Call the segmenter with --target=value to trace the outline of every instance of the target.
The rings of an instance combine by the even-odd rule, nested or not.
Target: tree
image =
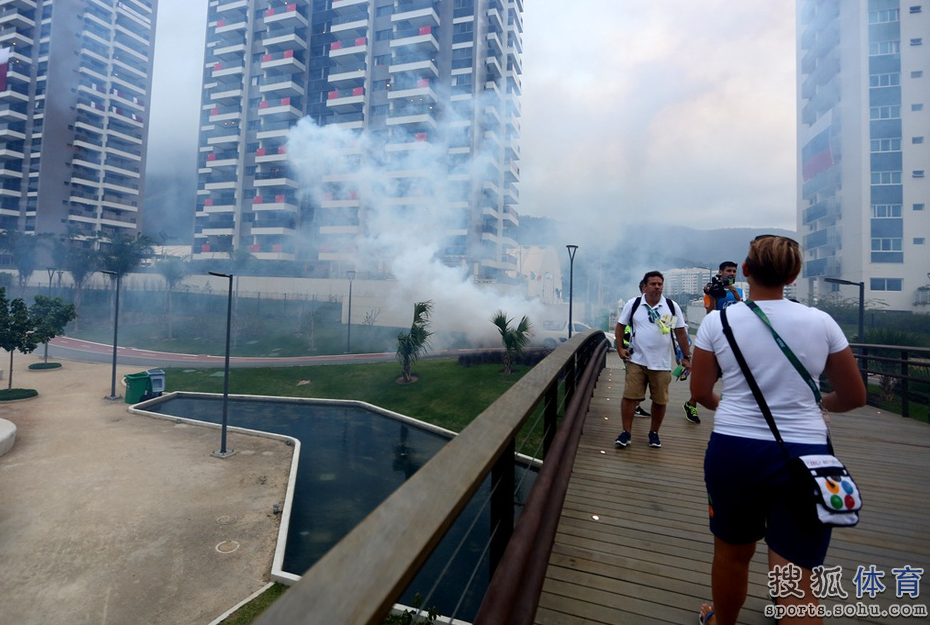
[[[14,351],[18,350],[25,354],[30,353],[38,346],[35,338],[33,321],[23,300],[19,298],[9,301],[6,297],[6,290],[0,286],[0,348],[10,352],[9,370],[9,384],[8,388],[12,388],[13,370],[13,357]]]
[[[0,238],[0,248],[12,256],[13,264],[16,266],[20,291],[24,290],[26,283],[36,269],[38,261],[37,246],[38,238],[34,235],[27,235],[17,231],[9,230],[3,232]]]
[[[76,318],[76,312],[73,304],[67,304],[59,298],[52,298],[40,295],[35,295],[34,302],[29,311],[34,329],[33,337],[39,344],[45,344],[45,351],[44,360],[47,364],[48,348],[48,342],[55,337],[63,334],[65,328],[69,322]]]
[[[172,313],[172,294],[175,287],[187,277],[191,273],[189,260],[176,257],[168,257],[156,264],[156,268],[166,281],[166,314],[167,336],[169,340],[173,339]]]
[[[531,325],[527,317],[523,316],[516,327],[511,327],[512,319],[508,319],[503,311],[499,310],[492,316],[491,321],[499,330],[504,349],[503,361],[505,374],[511,374],[514,360],[523,353],[524,348],[528,345],[530,338],[529,333]]]
[[[148,237],[138,236],[134,238],[124,234],[120,234],[112,238],[109,243],[101,247],[100,254],[102,268],[115,274],[114,278],[124,276],[136,269],[146,257],[150,256],[152,252],[152,242]]]
[[[415,302],[413,321],[409,332],[402,332],[398,334],[398,347],[396,355],[402,366],[402,375],[404,382],[412,382],[411,367],[428,348],[429,338],[433,333],[427,329],[433,306],[433,301]]]

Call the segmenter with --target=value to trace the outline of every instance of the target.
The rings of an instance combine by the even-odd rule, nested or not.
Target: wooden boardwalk
[[[668,414],[661,430],[662,449],[647,446],[648,418],[635,418],[632,446],[616,450],[613,441],[621,430],[620,409],[624,372],[616,353],[611,353],[589,410],[536,618],[540,625],[591,623],[696,623],[700,603],[711,600],[710,581],[712,537],[707,526],[707,510],[702,467],[704,450],[713,426],[713,413],[701,409],[701,425],[687,423],[680,406],[689,396],[688,382],[672,382]],[[930,605],[930,426],[868,407],[832,418],[832,432],[838,456],[844,460],[862,490],[865,505],[860,524],[856,528],[835,530],[825,566],[842,566],[842,586],[849,596],[840,603],[886,608],[894,604]],[[774,623],[762,613],[769,603],[764,542],[760,544],[751,568],[749,596],[741,614],[741,623]],[[871,599],[868,594],[857,600],[853,578],[859,565],[884,571],[885,591]],[[894,569],[907,566],[924,569],[923,594],[896,598]],[[927,618],[827,618],[828,623],[882,623],[927,622]]]

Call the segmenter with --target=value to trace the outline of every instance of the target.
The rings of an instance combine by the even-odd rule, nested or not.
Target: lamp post
[[[231,319],[233,283],[233,275],[214,272],[207,272],[211,275],[228,279],[228,295],[226,329],[223,399],[222,408],[221,443],[221,447],[219,451],[212,452],[211,455],[216,457],[223,458],[233,455],[236,451],[226,449],[227,439],[228,407],[229,377],[230,355]]]
[[[570,281],[569,304],[568,333],[569,340],[572,336],[573,323],[572,320],[573,294],[573,262],[575,254],[579,246],[570,244],[565,246],[567,248],[570,260]]]
[[[864,334],[864,289],[865,283],[852,281],[836,278],[832,278],[826,277],[823,281],[830,283],[846,285],[859,286],[858,330],[857,341],[861,343],[865,343]]]
[[[865,283],[852,281],[836,278],[830,278],[828,277],[823,280],[830,283],[846,285],[858,286],[859,290],[858,319],[858,332],[857,341],[860,343],[865,343],[864,332],[864,289]],[[868,387],[867,372],[866,374],[867,363],[864,363],[861,357],[858,362],[863,381]],[[862,354],[865,354],[865,348],[862,348]]]
[[[51,301],[52,295],[52,278],[56,268],[48,267],[47,269],[49,280],[49,287],[48,296]],[[46,341],[44,347],[44,360],[47,364],[48,358],[48,345],[49,341]]]
[[[121,276],[116,272],[108,270],[99,270],[103,273],[111,276],[111,280],[115,275],[116,289],[114,319],[114,330],[112,352],[111,392],[105,399],[112,400],[118,400],[122,397],[116,394],[116,378],[117,356],[118,328],[119,311]]]
[[[348,309],[347,338],[347,346],[346,353],[351,353],[351,342],[352,298],[352,290],[353,282],[358,272],[350,270],[346,272],[349,282]]]

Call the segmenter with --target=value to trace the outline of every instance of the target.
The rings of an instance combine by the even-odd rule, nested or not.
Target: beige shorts
[[[638,401],[644,401],[647,383],[650,390],[650,398],[656,405],[667,405],[669,398],[668,391],[671,380],[671,371],[650,370],[640,365],[627,361],[623,398]]]

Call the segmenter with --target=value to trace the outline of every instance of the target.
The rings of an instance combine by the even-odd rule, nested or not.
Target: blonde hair
[[[751,242],[746,261],[747,273],[753,277],[755,281],[764,286],[771,287],[784,286],[793,282],[801,272],[803,260],[799,244],[790,238],[773,235],[761,235]]]

